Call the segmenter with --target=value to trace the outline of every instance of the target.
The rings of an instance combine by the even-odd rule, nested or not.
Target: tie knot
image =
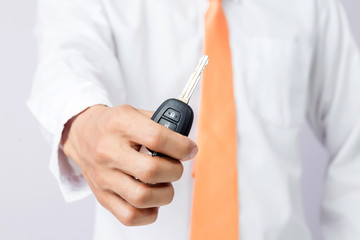
[[[211,10],[215,11],[213,10],[218,10],[222,9],[222,0],[208,0],[209,4],[209,6],[208,10],[212,11]]]
[[[221,7],[222,5],[222,0],[208,0],[210,5]]]

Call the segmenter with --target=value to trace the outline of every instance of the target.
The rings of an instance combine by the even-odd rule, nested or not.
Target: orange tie
[[[194,164],[194,189],[191,226],[191,240],[235,240],[239,239],[238,222],[238,199],[236,155],[236,114],[233,87],[233,81],[229,35],[226,19],[220,0],[209,0],[209,7],[205,16],[205,38],[204,51],[209,57],[209,64],[204,72],[202,83],[202,91],[199,122],[198,137],[199,152]]]

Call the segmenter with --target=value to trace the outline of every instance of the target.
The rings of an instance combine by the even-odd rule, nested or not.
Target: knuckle
[[[139,127],[135,125],[135,121],[138,116],[137,110],[133,107],[129,105],[123,105],[122,107],[122,111],[118,112],[116,118],[116,130],[121,134],[123,138],[130,139],[131,137],[134,133],[134,128]]]
[[[120,219],[119,217],[120,222],[124,224],[126,226],[135,226],[149,224],[153,223],[157,220],[158,212],[158,208],[152,208],[140,210],[133,207],[129,207],[124,213]]]
[[[118,106],[118,111],[122,113],[125,112],[133,111],[134,109],[133,107],[127,104],[123,104],[123,105]]]
[[[155,159],[151,159],[148,163],[144,169],[142,176],[140,180],[141,180],[146,183],[156,183],[156,179],[158,178],[159,172],[159,167],[157,162]]]
[[[98,141],[94,149],[95,161],[99,163],[103,163],[108,156],[107,155],[107,150],[103,143],[100,141]]]
[[[107,129],[109,129],[111,131],[116,130],[121,131],[124,129],[126,129],[126,121],[124,121],[125,114],[120,112],[116,112],[110,116],[107,122]]]
[[[139,217],[139,213],[137,209],[133,207],[129,207],[124,211],[123,216],[120,220],[125,226],[133,226],[137,225],[137,222],[140,216]]]
[[[146,207],[151,199],[151,191],[146,185],[142,184],[136,188],[136,190],[135,195],[133,201],[133,205],[138,208],[141,208]]]
[[[163,145],[164,144],[164,140],[162,132],[160,128],[154,128],[153,131],[149,132],[149,134],[147,138],[147,143],[148,147],[153,149],[157,149]]]
[[[116,107],[109,118],[108,119],[107,125],[108,129],[113,130],[115,129],[121,132],[124,131],[126,132],[127,128],[128,130],[129,123],[132,121],[128,121],[128,116],[130,111],[133,111],[134,108],[129,105],[122,105],[117,107]]]
[[[105,125],[105,129],[109,130],[110,131],[114,130],[119,124],[119,120],[116,114],[114,114],[110,116],[109,117],[106,122]]]

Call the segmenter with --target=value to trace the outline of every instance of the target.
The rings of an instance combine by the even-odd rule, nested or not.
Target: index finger
[[[194,158],[198,151],[197,145],[189,138],[171,130],[149,119],[143,114],[138,114],[131,116],[133,114],[129,114],[130,119],[131,123],[127,125],[127,135],[130,140],[134,142],[145,146],[154,151],[159,152],[176,159],[181,160],[188,160]]]

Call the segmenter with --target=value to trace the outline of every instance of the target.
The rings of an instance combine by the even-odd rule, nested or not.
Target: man
[[[40,62],[29,103],[29,107],[53,140],[50,169],[58,181],[66,201],[74,201],[85,197],[92,191],[100,204],[97,205],[94,239],[189,239],[192,198],[192,161],[185,161],[194,158],[199,148],[195,145],[199,107],[199,90],[190,101],[195,113],[195,126],[189,138],[177,134],[149,120],[152,113],[141,109],[153,110],[167,98],[178,96],[202,52],[204,36],[204,16],[209,4],[204,0],[182,1],[156,0],[152,1],[72,0],[40,0],[37,30],[40,46]],[[311,239],[303,217],[300,194],[301,163],[299,137],[302,128],[308,120],[315,133],[329,151],[331,158],[327,173],[322,211],[322,223],[324,239],[360,239],[360,233],[360,177],[358,173],[360,169],[360,55],[349,29],[343,9],[337,0],[268,1],[262,0],[223,0],[222,5],[226,16],[229,32],[237,123],[238,221],[239,238],[243,240],[265,240]],[[153,158],[139,151],[142,144],[172,158]],[[225,206],[229,199],[222,199]],[[148,225],[132,228],[127,226]]]

